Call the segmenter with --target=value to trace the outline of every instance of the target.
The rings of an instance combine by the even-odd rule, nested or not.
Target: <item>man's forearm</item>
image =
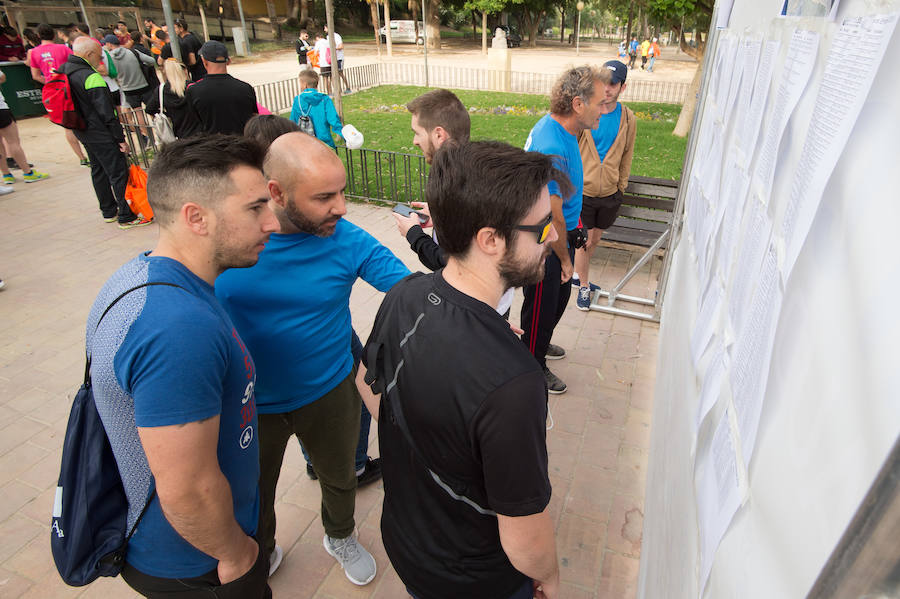
[[[565,221],[559,222],[554,219],[553,223],[558,235],[558,239],[550,244],[552,248],[562,264],[565,264],[570,262],[568,251],[567,238],[567,232],[565,224]]]
[[[519,571],[536,581],[554,583],[558,581],[559,573],[553,525],[547,510],[541,513],[523,517],[514,518],[499,516],[498,523],[502,547],[513,566]],[[515,525],[514,529],[509,525]]]
[[[178,489],[156,488],[164,515],[177,533],[193,546],[220,561],[237,561],[241,556],[241,551],[245,549],[246,535],[235,519],[233,501],[230,486],[222,473],[218,471],[196,479],[188,486]]]

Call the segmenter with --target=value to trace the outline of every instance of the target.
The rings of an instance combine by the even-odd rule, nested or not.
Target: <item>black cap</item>
[[[107,44],[116,45],[120,45],[120,42],[117,36],[113,34],[108,34],[102,39],[103,43]]]
[[[603,67],[611,72],[611,82],[614,84],[626,82],[627,72],[627,68],[625,64],[617,60],[612,60],[604,63]]]
[[[229,57],[227,47],[222,43],[211,39],[203,44],[199,52],[202,58],[213,63],[223,63],[227,62]]]

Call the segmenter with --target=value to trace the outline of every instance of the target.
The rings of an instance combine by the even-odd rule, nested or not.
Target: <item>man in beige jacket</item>
[[[617,101],[626,86],[627,66],[620,61],[614,60],[605,63],[601,69],[606,97],[598,128],[580,131],[578,140],[583,166],[584,179],[583,202],[581,216],[582,225],[588,232],[588,240],[584,247],[575,251],[575,270],[580,284],[576,302],[578,309],[586,311],[590,310],[591,296],[589,270],[591,253],[599,242],[604,230],[614,223],[627,186],[633,155],[636,130],[636,120],[633,112]]]

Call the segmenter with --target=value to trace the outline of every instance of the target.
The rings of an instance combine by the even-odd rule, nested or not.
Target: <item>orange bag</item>
[[[318,52],[315,50],[311,50],[307,52],[308,62],[311,67],[316,68],[320,67],[319,62]]]
[[[139,165],[131,164],[129,171],[129,177],[125,195],[126,199],[132,211],[139,218],[143,218],[149,220],[153,219],[154,214],[147,197],[147,174]]]

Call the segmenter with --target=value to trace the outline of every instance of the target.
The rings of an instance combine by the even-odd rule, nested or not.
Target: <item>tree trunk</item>
[[[482,15],[482,54],[487,55],[487,12],[483,10]]]
[[[440,20],[439,10],[440,6],[440,0],[426,0],[428,15],[425,24],[428,41],[428,47],[431,49],[441,49]]]
[[[633,11],[634,7],[633,3],[629,3],[629,7],[627,25],[627,30],[626,39],[629,45],[632,37],[632,33]]]
[[[560,43],[562,44],[564,43],[565,21],[565,8],[561,8],[560,27]]]
[[[380,58],[382,52],[380,34],[380,24],[379,11],[377,3],[377,0],[369,0],[370,11],[374,32],[378,57]]]
[[[544,15],[544,11],[538,11],[533,14],[528,10],[526,9],[521,12],[521,18],[524,22],[525,28],[528,34],[529,39],[528,46],[534,48],[537,44],[537,36],[541,21]]]
[[[270,21],[270,26],[273,39],[277,40],[281,40],[281,29],[277,21],[277,17],[273,0],[266,0],[267,15]]]
[[[673,134],[678,137],[684,137],[688,135],[691,129],[701,83],[703,61],[701,60],[698,64],[696,72],[688,90],[687,96],[680,112]]]
[[[390,33],[390,24],[391,20],[390,15],[390,0],[384,0],[385,24],[387,53],[390,58],[392,55],[392,39]]]
[[[414,28],[416,41],[417,45],[420,34],[419,25],[419,16],[418,14],[419,4],[418,0],[409,0],[408,7],[411,12],[414,23]]]
[[[300,7],[299,0],[289,0],[288,7],[288,18],[299,19],[299,15]]]

